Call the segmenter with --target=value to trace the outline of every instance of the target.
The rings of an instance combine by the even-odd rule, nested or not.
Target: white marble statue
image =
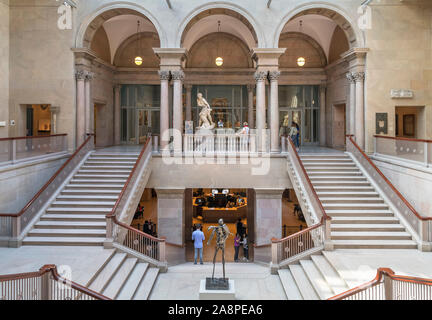
[[[212,120],[211,113],[212,109],[208,103],[203,97],[201,93],[198,93],[197,98],[197,106],[202,107],[201,111],[199,115],[199,123],[198,128],[201,129],[212,129],[216,126]]]

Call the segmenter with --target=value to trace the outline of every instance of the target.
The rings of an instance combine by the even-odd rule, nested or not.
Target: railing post
[[[166,242],[164,238],[163,241],[159,242],[159,261],[164,262],[166,262]]]
[[[430,220],[419,220],[418,223],[419,223],[420,237],[420,244],[418,245],[418,249],[423,252],[428,252],[432,251],[432,240],[430,236],[430,229],[429,231]]]
[[[10,159],[9,159],[13,164],[16,160],[16,150],[17,152],[16,144],[16,140],[14,139],[15,140],[11,140],[10,151]]]
[[[378,137],[374,136],[374,155],[378,154],[377,153],[377,138]]]
[[[325,250],[329,251],[333,251],[334,250],[334,246],[331,240],[331,220],[329,219],[325,219],[324,222],[324,246]]]
[[[52,295],[51,276],[51,269],[50,271],[51,266],[43,266],[39,271],[43,273],[41,277],[41,289],[40,287],[41,293],[41,300],[50,300],[52,299]]]
[[[104,242],[104,248],[109,249],[113,248],[113,241],[114,243],[113,234],[113,219],[110,217],[106,217],[106,239]]]
[[[273,238],[271,241],[272,241],[271,246],[271,254],[272,258],[271,263],[271,273],[273,274],[277,274],[277,270],[279,269],[279,249],[280,243],[276,242],[278,240]]]
[[[429,157],[428,142],[424,142],[424,156],[425,166],[428,167],[429,167],[429,159],[430,161]]]
[[[391,277],[390,277],[385,271],[383,275],[384,281],[384,288],[385,300],[393,300],[393,281]]]

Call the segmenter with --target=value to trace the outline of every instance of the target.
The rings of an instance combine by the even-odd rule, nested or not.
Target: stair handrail
[[[165,260],[165,251],[166,239],[154,237],[128,225],[119,221],[117,215],[120,208],[120,203],[125,196],[128,187],[137,171],[138,167],[142,162],[145,153],[151,153],[151,146],[149,147],[152,138],[148,138],[145,143],[130,174],[121,191],[117,200],[110,213],[106,215],[107,223],[107,238],[113,238],[114,228],[114,224],[126,230],[124,242],[122,244],[129,248],[156,260],[164,262]],[[142,246],[142,242],[137,239],[145,239],[151,247],[151,250],[146,250],[147,248]],[[152,242],[157,243],[158,249],[153,251]],[[131,237],[135,237],[135,241],[129,241]],[[149,255],[149,251],[153,253]]]
[[[424,139],[409,138],[405,137],[398,137],[388,136],[378,135],[374,135],[375,138],[379,138],[395,140],[407,141],[418,142],[432,143],[432,140]]]
[[[26,136],[12,137],[0,138],[0,141],[7,141],[20,140],[33,139],[38,138],[36,139],[43,138],[47,138],[63,136],[67,136],[67,133],[65,133],[64,134],[42,135],[44,136]]]
[[[417,293],[423,294],[423,296],[428,296],[430,300],[432,297],[432,279],[423,278],[408,276],[396,275],[392,269],[388,268],[377,268],[377,274],[374,279],[368,282],[332,297],[327,300],[363,300],[367,297],[373,298],[370,300],[396,300],[395,297],[400,298],[401,296],[410,294],[404,292],[395,294],[395,287],[393,281],[397,281],[411,286],[420,285],[428,286],[428,291],[419,289]],[[399,285],[396,289],[404,289],[404,287]],[[382,288],[374,288],[378,286]]]
[[[432,241],[432,217],[427,217],[420,215],[417,211],[409,202],[396,188],[387,178],[377,166],[373,162],[370,158],[358,145],[353,139],[354,135],[346,135],[347,141],[347,152],[350,148],[351,143],[354,149],[352,153],[354,156],[356,151],[362,156],[366,163],[370,165],[376,173],[385,183],[388,189],[392,191],[396,196],[417,219],[418,225],[416,225],[410,216],[406,216],[408,222],[414,229],[418,234],[422,241],[428,242]],[[401,210],[402,214],[406,215],[406,210]]]
[[[98,300],[112,300],[112,299],[90,289],[65,278],[59,275],[56,265],[52,264],[48,264],[40,268],[39,271],[33,272],[5,275],[0,275],[0,300],[9,300],[5,294],[10,293],[15,297],[24,299],[24,293],[14,292],[19,288],[25,288],[27,294],[32,295],[25,300],[37,300],[32,298],[39,296],[40,300],[69,300],[72,298],[68,295],[75,294],[79,300],[89,300],[93,299]],[[11,286],[8,286],[7,282],[22,281],[28,279],[36,279],[41,277],[41,283],[35,281],[25,286],[22,282],[21,285],[15,284]],[[67,293],[61,292],[63,286],[65,286]],[[55,283],[49,282],[53,279]],[[5,291],[4,286],[9,289]]]
[[[45,192],[45,197],[49,197],[52,195],[52,191],[48,191],[49,187],[55,187],[53,183],[63,181],[68,175],[64,170],[68,167],[69,171],[73,170],[81,160],[89,151],[94,149],[94,139],[92,138],[95,134],[87,134],[87,138],[71,156],[67,160],[51,177],[27,203],[18,213],[0,213],[0,236],[2,236],[1,222],[2,218],[10,218],[11,221],[7,221],[2,225],[12,230],[8,236],[14,237],[18,237],[21,232],[31,221],[45,203],[41,198]],[[22,223],[21,218],[26,215],[30,210],[33,216],[33,217],[25,217],[24,223]],[[63,177],[59,176],[63,173]]]

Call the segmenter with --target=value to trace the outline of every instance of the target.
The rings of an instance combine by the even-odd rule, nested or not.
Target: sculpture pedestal
[[[204,279],[200,281],[199,299],[202,300],[235,300],[235,291],[234,280],[228,280],[229,285],[229,289],[227,290],[207,290],[206,287],[206,280]]]

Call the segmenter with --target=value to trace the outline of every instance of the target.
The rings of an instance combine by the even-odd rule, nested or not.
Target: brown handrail
[[[396,275],[392,269],[388,268],[380,268],[377,270],[377,274],[374,279],[368,282],[351,289],[345,292],[339,294],[328,299],[329,300],[342,300],[347,298],[374,286],[378,285],[381,281],[384,275],[385,275],[394,280],[419,284],[422,284],[432,286],[432,279],[420,278],[416,277]]]
[[[312,226],[295,233],[286,237],[282,239],[273,238],[271,239],[272,243],[280,243],[297,237],[305,233],[307,233],[315,229],[324,225],[325,223],[325,219],[326,218],[322,217],[321,222],[316,224]]]
[[[305,175],[307,183],[308,183],[311,189],[313,194],[312,194],[317,201],[319,205],[319,206],[323,213],[323,218],[325,218],[325,220],[331,220],[331,217],[327,215],[325,210],[314,188],[304,167],[299,155],[293,142],[291,138],[288,139],[288,140],[290,144],[299,163],[303,173]]]
[[[35,278],[40,277],[47,273],[51,273],[55,281],[63,283],[63,284],[68,283],[74,289],[92,297],[96,299],[103,300],[111,300],[111,299],[99,293],[92,290],[60,276],[58,273],[56,265],[45,265],[39,269],[39,271],[34,272],[14,274],[8,275],[0,275],[0,282],[11,281],[23,279]]]
[[[0,216],[5,217],[19,217],[23,215],[24,213],[37,199],[49,186],[52,182],[72,160],[85,145],[89,142],[91,138],[95,134],[87,134],[88,136],[87,138],[81,145],[73,154],[56,172],[50,179],[36,194],[24,207],[20,212],[16,213],[0,213]]]
[[[110,213],[106,215],[106,218],[109,218],[113,220],[113,222],[129,230],[137,233],[152,240],[159,242],[163,242],[166,240],[164,239],[160,239],[152,236],[132,227],[125,224],[117,220],[115,213],[117,209],[119,204],[122,199],[131,180],[135,172],[137,167],[143,156],[147,148],[147,147],[151,140],[152,139],[148,138],[138,157],[138,158],[132,170],[129,175],[128,179],[123,187],[121,192],[119,196]]]
[[[422,139],[418,139],[402,137],[396,137],[386,136],[378,135],[374,135],[375,138],[380,138],[396,140],[409,141],[415,142],[419,142],[432,143],[432,140]]]
[[[5,141],[22,140],[28,139],[41,138],[47,138],[61,136],[67,136],[67,134],[53,134],[55,135],[37,136],[30,136],[14,137],[4,138],[0,138],[0,141]]]
[[[369,163],[377,172],[397,195],[404,203],[416,217],[423,221],[428,221],[432,220],[432,217],[424,217],[419,214],[412,206],[403,196],[386,177],[381,171],[372,161],[361,149],[352,138],[354,136],[352,135],[347,135],[346,137],[350,140],[354,147],[358,149],[358,150]]]

